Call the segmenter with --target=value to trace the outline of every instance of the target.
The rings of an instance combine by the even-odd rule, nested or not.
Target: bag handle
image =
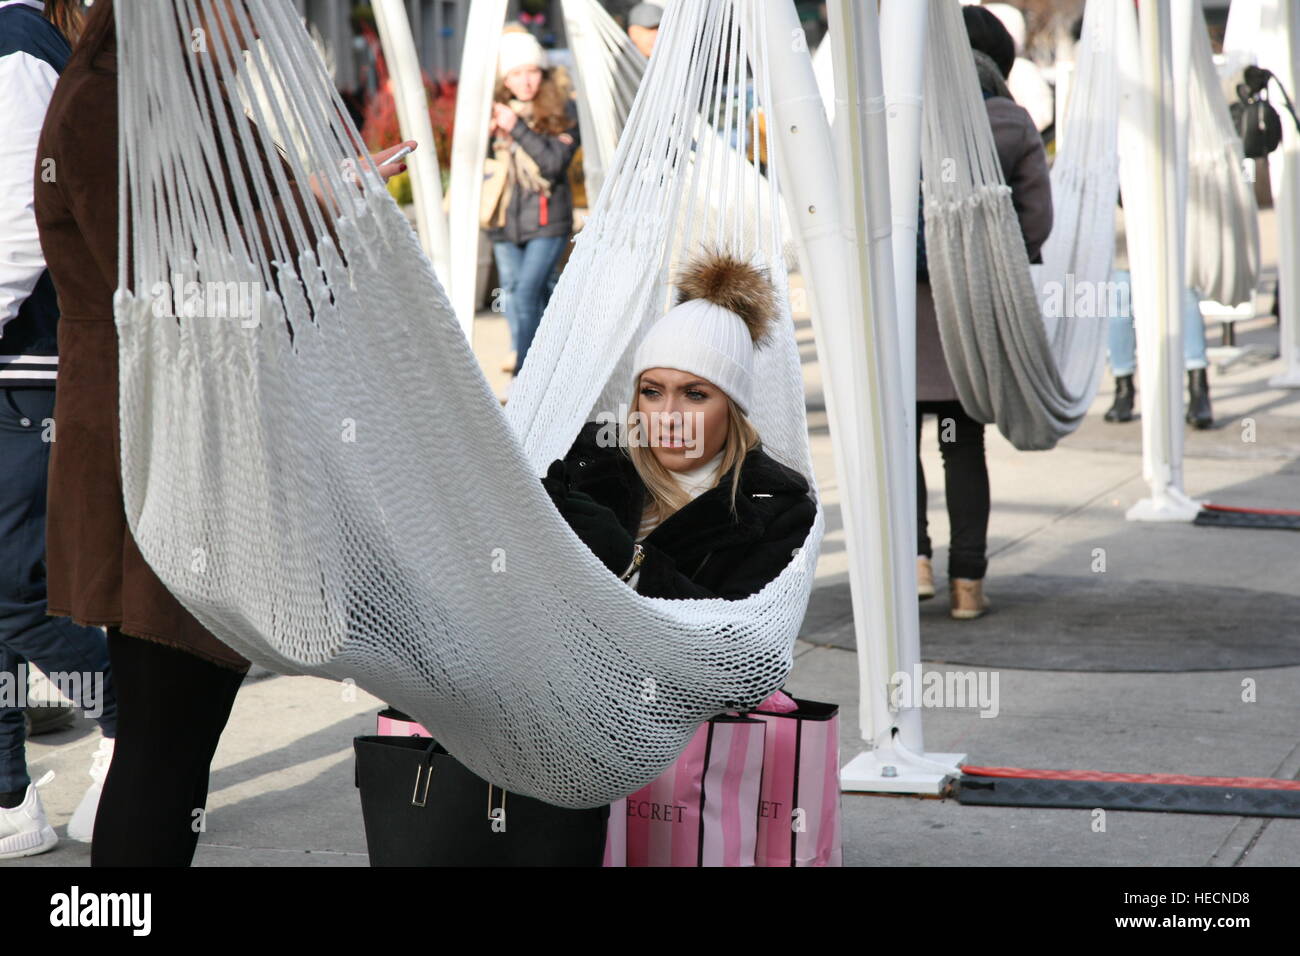
[[[494,786],[490,781],[488,784],[488,793],[487,816],[489,820],[493,820],[494,807],[493,806],[493,796]],[[500,809],[505,817],[506,801],[508,792],[505,788],[501,788],[501,804]]]
[[[433,770],[433,760],[438,745],[436,741],[432,739],[424,752],[423,762],[417,766],[415,784],[412,792],[411,805],[418,808],[425,808],[427,801],[427,797]],[[421,789],[421,779],[423,775],[423,789]]]

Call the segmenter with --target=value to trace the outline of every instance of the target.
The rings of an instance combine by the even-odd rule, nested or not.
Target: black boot
[[[1212,428],[1213,421],[1206,369],[1188,370],[1188,404],[1186,414],[1186,422],[1199,430]]]
[[[1132,375],[1115,376],[1115,394],[1114,401],[1110,409],[1105,413],[1104,418],[1106,422],[1127,422],[1132,421],[1135,396],[1135,389]]]

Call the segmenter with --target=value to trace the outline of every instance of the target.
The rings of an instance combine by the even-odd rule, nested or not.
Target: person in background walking
[[[950,522],[949,567],[950,615],[959,621],[977,618],[987,612],[989,604],[982,587],[987,568],[987,534],[990,512],[990,490],[984,444],[984,426],[967,414],[959,399],[946,362],[923,253],[919,256],[916,312],[917,384],[917,447],[918,597],[923,600],[935,596],[931,543],[928,535],[926,482],[919,453],[922,415],[935,414],[939,423],[939,445],[944,464],[946,501]],[[1041,261],[1040,251],[1052,228],[1052,205],[1048,167],[1042,140],[1029,113],[1012,101],[993,53],[1014,49],[1014,44],[999,20],[983,8],[966,6],[963,11],[977,66],[984,100],[1005,180],[1009,186],[1030,261]]]
[[[1133,421],[1136,396],[1134,377],[1137,369],[1136,334],[1131,306],[1130,273],[1126,270],[1115,270],[1110,279],[1125,290],[1118,300],[1128,307],[1109,317],[1108,358],[1115,381],[1114,402],[1104,415],[1104,421],[1116,423]],[[1182,303],[1184,364],[1188,381],[1188,396],[1185,421],[1200,431],[1211,428],[1214,420],[1210,398],[1207,372],[1208,364],[1204,319],[1200,311],[1200,295],[1190,287],[1185,291]]]
[[[54,413],[58,360],[58,304],[41,248],[33,206],[34,174],[46,175],[47,169],[37,169],[37,142],[56,83],[69,58],[79,24],[80,0],[0,0],[0,229],[0,462],[4,462],[0,491],[0,679],[13,691],[27,688],[27,666],[36,665],[64,689],[75,691],[75,702],[98,720],[102,736],[90,767],[91,784],[68,824],[68,837],[82,841],[90,840],[103,783],[113,754],[117,716],[104,631],[47,615],[45,532],[48,463],[56,432]],[[6,700],[0,695],[0,859],[28,856],[52,850],[58,839],[27,770],[25,755],[26,724],[21,700]]]
[[[498,62],[498,83],[490,125],[493,157],[504,178],[495,204],[485,219],[493,249],[516,355],[514,375],[521,369],[539,325],[548,297],[549,282],[573,230],[573,203],[567,171],[580,142],[575,105],[548,69],[546,53],[531,34],[511,29],[502,34]]]

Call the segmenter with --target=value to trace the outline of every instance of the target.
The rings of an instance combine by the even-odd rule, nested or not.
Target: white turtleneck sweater
[[[714,485],[717,479],[724,454],[720,451],[707,462],[687,472],[672,472],[672,476],[680,488],[693,500]],[[660,523],[651,517],[643,517],[636,541],[643,541]],[[639,570],[627,581],[635,590],[639,578]]]

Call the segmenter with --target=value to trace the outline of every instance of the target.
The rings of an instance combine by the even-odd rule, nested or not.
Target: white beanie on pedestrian
[[[548,65],[547,54],[533,34],[512,30],[501,34],[498,57],[498,77],[504,77],[513,69],[526,66],[535,66],[541,69],[546,69]]]
[[[705,251],[687,263],[677,280],[678,304],[655,322],[635,352],[633,373],[636,378],[649,368],[670,368],[700,376],[722,390],[748,415],[754,401],[754,348],[761,343],[776,314],[776,293],[765,272],[733,256],[717,251]]]

